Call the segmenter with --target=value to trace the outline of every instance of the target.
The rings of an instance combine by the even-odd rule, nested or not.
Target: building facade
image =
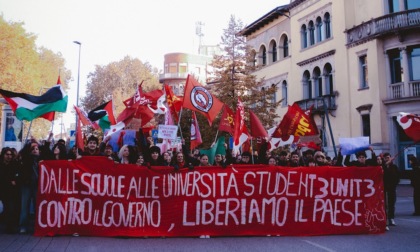
[[[406,157],[409,152],[420,156],[420,144],[415,145],[404,133],[396,121],[399,111],[420,114],[420,66],[420,0],[294,0],[287,5],[277,7],[242,30],[241,34],[247,38],[247,44],[253,48],[257,70],[254,74],[259,78],[265,77],[265,86],[277,85],[277,96],[283,99],[282,106],[277,110],[280,115],[286,114],[287,106],[296,102],[304,109],[314,106],[315,120],[320,131],[324,149],[331,157],[336,154],[340,138],[368,136],[376,153],[389,152],[393,155],[398,154],[395,163],[404,171],[410,169]]]
[[[201,84],[205,85],[208,78],[209,70],[210,65],[213,59],[213,55],[221,53],[221,49],[217,46],[202,45],[199,49],[200,54],[179,53],[169,53],[164,55],[164,73],[159,75],[159,82],[163,84],[167,84],[172,87],[175,95],[179,96],[183,96],[186,79],[189,74],[195,76]]]

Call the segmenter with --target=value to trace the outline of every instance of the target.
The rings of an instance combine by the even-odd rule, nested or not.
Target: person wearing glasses
[[[326,158],[325,154],[320,151],[319,151],[315,152],[315,153],[313,158],[316,166],[325,166],[327,165]]]

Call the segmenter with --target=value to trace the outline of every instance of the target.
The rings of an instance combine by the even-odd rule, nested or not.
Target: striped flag
[[[109,101],[95,108],[88,113],[88,118],[93,122],[97,122],[103,131],[105,131],[105,129],[109,129],[111,125],[115,125],[116,124],[116,120],[114,116],[113,109],[113,104],[112,100]]]
[[[68,96],[64,91],[61,85],[56,85],[48,90],[47,92],[40,96],[36,96],[28,94],[22,93],[18,93],[1,89],[0,88],[0,93],[9,104],[16,116],[20,120],[24,120],[31,121],[49,112],[66,112],[68,100]]]
[[[55,118],[55,112],[48,112],[48,113],[41,115],[41,117],[47,120],[52,122]],[[61,79],[59,74],[57,82],[56,86],[57,85],[61,85]]]

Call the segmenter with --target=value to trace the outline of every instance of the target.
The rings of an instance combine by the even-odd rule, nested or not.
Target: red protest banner
[[[256,165],[235,165],[222,169],[218,167],[198,167],[191,171],[187,169],[175,172],[172,168],[164,167],[143,167],[117,164],[103,157],[84,157],[74,161],[61,161],[55,160],[41,162],[39,168],[39,183],[35,235],[40,236],[65,235],[76,233],[86,236],[166,236],[171,237],[208,235],[217,236],[268,235],[317,235],[342,234],[380,233],[385,231],[386,221],[383,202],[383,192],[382,171],[381,167],[342,167],[319,167],[315,168],[305,167],[293,168]]]

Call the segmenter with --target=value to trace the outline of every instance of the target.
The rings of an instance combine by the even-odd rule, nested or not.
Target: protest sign
[[[158,138],[165,139],[169,139],[173,140],[177,138],[177,136],[178,126],[174,125],[159,125],[158,128]]]
[[[67,235],[75,233],[88,236],[166,236],[171,237],[208,235],[217,236],[270,235],[317,235],[340,234],[380,233],[385,231],[386,223],[383,201],[383,180],[381,167],[319,167],[315,168],[307,167],[292,168],[255,165],[236,165],[225,168],[217,167],[197,167],[193,170],[183,169],[176,171],[169,167],[147,167],[117,164],[103,157],[85,157],[74,161],[54,160],[40,162],[35,235],[40,236]]]

